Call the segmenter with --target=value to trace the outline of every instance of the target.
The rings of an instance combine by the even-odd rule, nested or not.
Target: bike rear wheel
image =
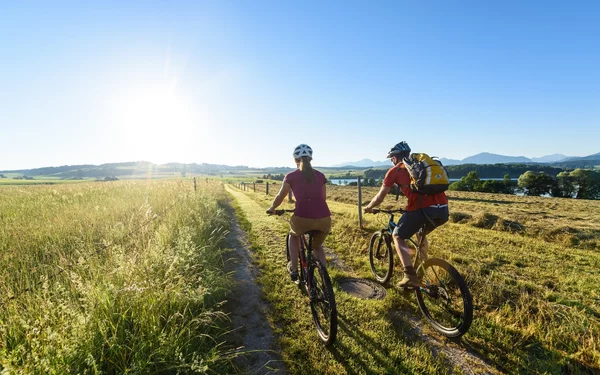
[[[389,282],[392,276],[393,268],[393,250],[391,246],[391,240],[388,235],[385,234],[381,231],[377,231],[372,236],[369,243],[369,258],[371,270],[377,281],[383,284]]]
[[[454,338],[459,337],[466,333],[471,325],[473,317],[473,308],[472,297],[464,279],[455,268],[443,259],[435,258],[430,258],[418,267],[418,273],[422,286],[415,290],[418,303],[422,312],[436,330],[447,337]]]
[[[337,332],[337,310],[331,281],[325,266],[317,260],[313,260],[310,267],[311,287],[309,291],[310,305],[313,318],[320,339],[328,346],[335,341]]]

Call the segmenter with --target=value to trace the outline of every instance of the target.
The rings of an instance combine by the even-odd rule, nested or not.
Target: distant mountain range
[[[443,165],[449,165],[471,164],[524,163],[555,163],[572,162],[590,160],[600,160],[600,153],[595,154],[583,157],[572,157],[561,154],[555,154],[544,156],[537,158],[530,158],[523,156],[511,156],[501,155],[484,152],[459,160],[455,159],[439,158]],[[370,159],[364,159],[357,161],[338,164],[331,166],[336,168],[349,166],[362,167],[386,167],[392,165],[390,160],[380,161],[374,161]]]
[[[151,175],[157,178],[178,175],[184,176],[197,174],[206,175],[229,175],[254,173],[263,174],[285,174],[294,169],[287,167],[251,168],[242,165],[232,166],[203,163],[196,163],[186,164],[180,163],[156,164],[144,161],[95,165],[62,165],[64,166],[16,170],[0,170],[0,178],[28,177],[37,178],[68,179],[83,179],[96,178],[100,179],[111,176],[117,176],[121,178],[144,178]],[[568,157],[561,154],[550,155],[539,158],[529,158],[522,156],[515,157],[486,153],[482,153],[459,160],[441,158],[443,165],[478,164],[495,164],[499,163],[508,164],[540,164],[567,169],[584,168],[595,168],[600,165],[600,152],[595,154],[582,157]],[[374,168],[387,168],[392,166],[390,159],[377,162],[368,159],[363,159],[356,162],[350,162],[328,167],[316,167],[322,170],[341,170]]]

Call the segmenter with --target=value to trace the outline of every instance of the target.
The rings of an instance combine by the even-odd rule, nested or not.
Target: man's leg
[[[393,236],[395,246],[404,268],[404,278],[396,285],[399,287],[418,286],[418,279],[410,257],[410,249],[405,239],[409,238],[417,232],[424,223],[424,217],[421,212],[417,211],[404,213],[400,219],[397,226],[394,231]]]
[[[394,234],[393,238],[397,254],[400,258],[401,261],[404,268],[408,267],[412,267],[412,261],[410,257],[410,249],[406,241],[402,239],[398,236]]]

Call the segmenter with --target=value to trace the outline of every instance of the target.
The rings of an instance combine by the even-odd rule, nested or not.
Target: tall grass
[[[228,224],[225,212],[221,207],[225,197],[220,184],[201,183],[196,194],[192,184],[180,181],[85,183],[74,185],[0,187],[0,369],[13,373],[159,373],[231,372],[230,355],[221,344],[226,318],[220,307],[230,284],[222,269],[222,241]]]

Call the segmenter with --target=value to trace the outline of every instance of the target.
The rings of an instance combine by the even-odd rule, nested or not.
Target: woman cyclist
[[[280,190],[267,211],[268,214],[273,214],[275,210],[283,201],[291,189],[295,199],[295,210],[290,220],[290,241],[289,245],[291,261],[291,279],[295,282],[298,278],[298,253],[300,246],[300,236],[310,231],[319,231],[319,233],[313,236],[313,250],[317,259],[326,266],[326,260],[322,245],[331,228],[331,214],[326,201],[326,177],[320,172],[312,168],[311,163],[313,152],[310,146],[301,143],[294,149],[293,156],[298,169],[289,173],[285,176]]]

